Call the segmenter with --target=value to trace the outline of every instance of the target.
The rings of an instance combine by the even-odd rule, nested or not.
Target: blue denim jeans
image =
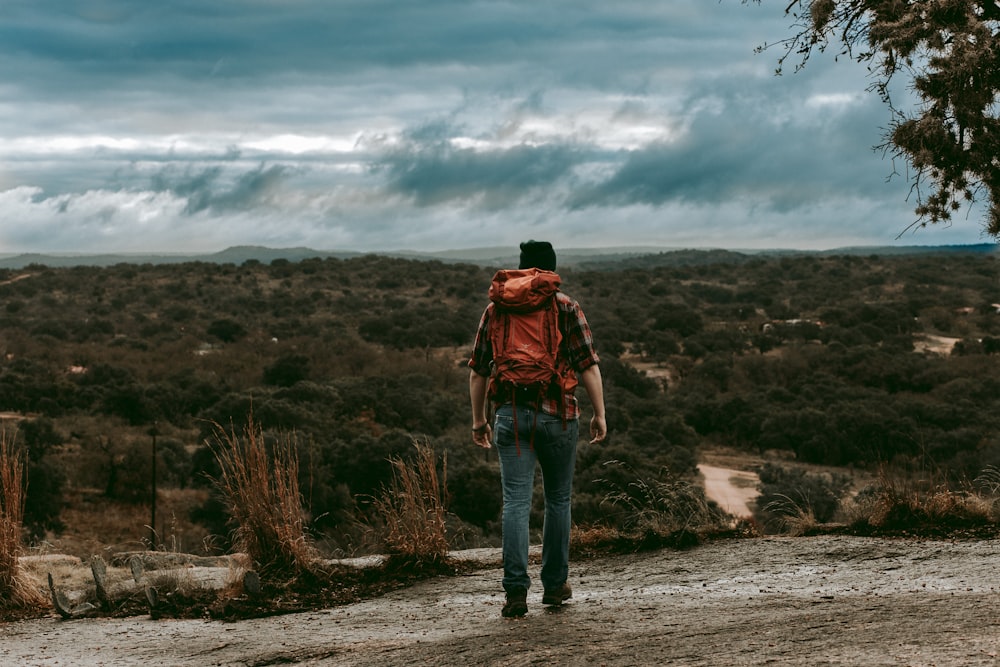
[[[541,579],[544,589],[557,588],[567,581],[571,522],[571,497],[578,430],[578,420],[564,421],[560,418],[519,406],[516,415],[516,435],[514,409],[509,403],[497,408],[494,429],[494,445],[499,455],[503,501],[502,522],[503,586],[506,591],[529,588],[528,562],[529,542],[529,520],[533,491],[536,460],[542,471],[545,505],[543,532]]]

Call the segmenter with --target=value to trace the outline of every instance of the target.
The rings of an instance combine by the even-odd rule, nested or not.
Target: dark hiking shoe
[[[527,590],[515,590],[506,594],[506,600],[501,612],[503,617],[511,618],[512,617],[521,617],[527,614],[528,609],[526,600]]]
[[[545,590],[542,599],[542,604],[547,605],[560,605],[564,602],[572,597],[572,589],[568,583],[563,583],[562,585],[553,589]]]

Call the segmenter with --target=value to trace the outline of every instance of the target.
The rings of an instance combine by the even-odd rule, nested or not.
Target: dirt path
[[[31,277],[35,274],[27,273],[29,274],[24,274],[18,275],[14,277],[4,281],[0,281],[0,286],[9,284],[14,283]]]
[[[931,352],[942,356],[946,356],[950,354],[955,344],[961,340],[960,338],[939,336],[928,334],[925,334],[914,337],[914,350],[917,352]]]
[[[500,618],[499,568],[464,576],[432,580],[379,599],[316,612],[230,623],[201,620],[41,620],[0,625],[0,665],[169,665],[173,666],[294,664],[407,666],[414,665],[680,665],[931,665],[960,667],[1000,664],[1000,542],[913,541],[824,536],[804,538],[768,538],[715,542],[684,552],[668,551],[572,563],[571,579],[575,592],[573,600],[557,611],[540,607],[540,591],[531,589],[529,616],[516,621]]]
[[[759,476],[754,472],[734,470],[700,463],[697,468],[703,477],[706,496],[711,500],[715,502],[725,511],[738,518],[745,518],[753,515],[749,504],[758,497]]]

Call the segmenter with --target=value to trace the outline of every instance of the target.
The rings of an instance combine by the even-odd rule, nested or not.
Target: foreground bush
[[[241,436],[233,430],[227,431],[217,424],[214,451],[221,470],[218,485],[226,500],[235,523],[234,546],[252,559],[262,577],[276,580],[312,571],[317,559],[317,552],[308,539],[305,530],[305,515],[298,482],[299,464],[295,440],[288,436],[278,438],[273,446],[273,453],[269,457],[262,428],[254,422],[251,416]]]
[[[446,529],[447,505],[448,500],[446,488],[447,472],[447,456],[442,457],[441,475],[439,475],[435,453],[431,445],[415,442],[416,454],[411,463],[397,457],[389,459],[393,470],[392,480],[374,500],[373,506],[384,523],[386,531],[385,540],[390,555],[415,563],[437,562],[447,556],[448,548]]]

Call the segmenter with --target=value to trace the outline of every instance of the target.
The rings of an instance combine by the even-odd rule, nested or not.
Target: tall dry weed
[[[397,457],[390,459],[393,471],[392,482],[373,500],[373,506],[385,525],[386,533],[385,539],[390,555],[415,563],[427,563],[440,561],[448,555],[446,523],[448,498],[446,486],[447,476],[447,456],[443,454],[440,476],[434,450],[430,445],[414,441],[416,455],[411,463]]]
[[[762,508],[764,514],[772,518],[772,522],[778,525],[784,533],[793,536],[799,536],[807,534],[818,526],[818,522],[814,512],[807,502],[798,502],[786,494],[776,494],[774,498]]]
[[[293,577],[313,570],[317,561],[317,552],[306,534],[304,509],[298,481],[299,465],[296,442],[293,436],[286,434],[277,437],[269,454],[263,431],[254,421],[251,414],[246,426],[240,434],[232,426],[228,431],[217,424],[213,449],[222,471],[217,483],[226,499],[235,524],[234,545],[252,560],[262,577],[274,580]]]
[[[41,606],[45,601],[44,596],[30,581],[22,569],[19,561],[22,550],[22,527],[27,487],[23,459],[14,446],[12,437],[0,428],[0,608],[14,609]]]
[[[991,465],[984,468],[976,478],[973,483],[983,494],[994,500],[1000,500],[1000,468]]]

